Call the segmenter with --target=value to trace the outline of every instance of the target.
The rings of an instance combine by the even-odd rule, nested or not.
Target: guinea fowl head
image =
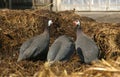
[[[49,33],[50,26],[53,24],[52,20],[48,20],[48,23],[44,30],[44,33]]]
[[[76,21],[73,21],[74,26],[78,27],[77,28],[77,29],[81,29],[81,24],[79,20],[74,20]]]
[[[73,20],[73,23],[75,26],[80,25],[80,21],[79,20],[75,20],[74,22]]]
[[[50,25],[53,24],[52,20],[49,20],[48,22],[48,26],[52,26]]]

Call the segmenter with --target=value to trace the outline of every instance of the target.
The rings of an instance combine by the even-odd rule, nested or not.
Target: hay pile
[[[118,61],[115,61],[111,60],[107,61],[103,60],[103,59],[97,63],[95,63],[91,65],[79,65],[78,68],[74,69],[75,68],[71,67],[71,65],[74,66],[72,65],[76,63],[67,64],[63,63],[62,64],[58,63],[55,63],[57,64],[53,66],[55,67],[43,68],[43,70],[34,74],[34,77],[118,77],[120,76],[120,72],[119,68],[120,70],[119,64],[120,64],[119,60],[120,62],[120,56]],[[70,71],[70,66],[72,70],[73,69],[75,70],[73,71],[74,70]],[[63,67],[60,66],[64,66],[65,67]],[[62,67],[61,68],[60,68],[58,67]]]
[[[117,58],[117,55],[120,55],[120,24],[116,24],[112,23],[114,24],[109,24],[105,23],[107,24],[103,23],[105,24],[100,24],[102,28],[98,30],[98,31],[95,35],[95,39],[97,43],[100,48],[101,52],[102,50],[101,57],[106,59],[110,59],[111,57],[115,59]]]
[[[54,66],[52,68],[44,68],[44,62],[40,61],[35,62],[29,61],[23,61],[19,63],[16,62],[16,61],[18,57],[18,53],[20,45],[26,40],[30,38],[43,32],[44,28],[47,24],[48,19],[52,19],[55,23],[50,27],[51,31],[50,32],[51,39],[51,43],[59,36],[65,34],[71,36],[75,40],[76,35],[75,34],[75,28],[72,23],[73,20],[77,19],[81,20],[82,27],[84,32],[91,37],[95,41],[99,48],[101,52],[100,58],[104,58],[111,63],[109,64],[111,64],[117,61],[118,61],[118,64],[120,64],[118,60],[120,53],[120,24],[112,23],[113,24],[103,23],[99,23],[92,19],[87,17],[83,17],[75,14],[73,11],[69,11],[59,12],[57,13],[46,10],[0,10],[0,56],[0,68],[1,76],[18,76],[23,77],[27,75],[28,76],[33,76],[35,73],[36,72],[40,70],[40,74],[42,70],[43,75],[44,74],[48,72],[48,73],[52,73],[51,75],[52,77],[52,74],[57,74],[58,72],[58,75],[53,75],[55,76],[60,76],[65,75],[69,76],[68,74],[79,76],[80,76],[85,75],[84,71],[90,67],[95,66],[97,65],[95,64],[91,65],[87,65],[81,64],[78,62],[80,61],[77,55],[73,55],[73,57],[69,62],[65,63],[58,63]],[[93,75],[91,77],[94,75],[98,75],[98,77],[99,77],[99,71],[94,71],[96,72],[91,72],[86,75],[86,77],[88,77],[89,75]],[[101,62],[97,64],[105,65]],[[59,70],[65,70],[66,74],[62,71]],[[115,64],[116,66],[114,67],[119,67],[119,65]],[[100,74],[100,76],[104,75],[105,74]],[[111,72],[107,72],[110,74],[111,74]],[[63,73],[64,74],[59,74],[59,73]],[[84,74],[81,75],[81,72],[82,73]],[[53,70],[53,72],[50,71]]]

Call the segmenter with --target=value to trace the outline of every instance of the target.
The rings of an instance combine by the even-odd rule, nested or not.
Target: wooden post
[[[35,2],[36,1],[32,0],[32,9],[35,9]]]
[[[111,1],[107,0],[106,5],[106,11],[110,10],[109,9],[109,6],[110,2]]]
[[[91,11],[92,4],[91,0],[89,0],[89,11]],[[93,1],[94,0],[92,0],[92,1]]]
[[[57,0],[57,11],[60,11],[61,9],[60,5],[61,1],[62,0]]]
[[[9,9],[12,9],[12,0],[9,0]]]
[[[50,5],[51,3],[50,10],[51,11],[52,11],[53,3],[52,5],[53,1],[54,0],[50,0]]]
[[[57,11],[57,7],[56,3],[57,5],[57,0],[53,0],[53,6],[52,10],[55,11]]]

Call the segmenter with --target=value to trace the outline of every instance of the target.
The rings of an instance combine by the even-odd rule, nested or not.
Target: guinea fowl
[[[75,49],[75,45],[72,39],[70,39],[72,38],[65,35],[61,35],[63,36],[59,36],[54,42],[51,46],[48,52],[47,59],[47,60],[49,63],[53,62],[51,63],[58,61],[65,61],[69,60],[73,53]]]
[[[88,64],[92,62],[93,61],[98,60],[98,56],[99,52],[98,48],[93,40],[82,32],[82,28],[81,27],[80,22],[81,21],[77,20],[73,22],[77,28],[77,32],[76,35],[77,37],[75,42],[76,50],[78,54],[81,59],[81,61]]]
[[[30,39],[23,43],[21,47],[20,46],[20,51],[19,56],[17,61],[19,62],[19,61],[27,59],[30,60],[35,60],[40,59],[44,60],[47,56],[48,49],[49,47],[50,38],[49,33],[49,26],[53,23],[52,20],[49,20],[48,22],[48,26],[45,27],[47,28],[45,28],[43,33]]]

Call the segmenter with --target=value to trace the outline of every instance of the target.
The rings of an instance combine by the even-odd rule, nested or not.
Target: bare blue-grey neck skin
[[[46,26],[44,32],[45,33],[49,33],[50,32],[49,27],[50,26]]]
[[[82,32],[82,29],[79,21],[76,22],[77,28],[77,33],[76,31],[78,37]]]

